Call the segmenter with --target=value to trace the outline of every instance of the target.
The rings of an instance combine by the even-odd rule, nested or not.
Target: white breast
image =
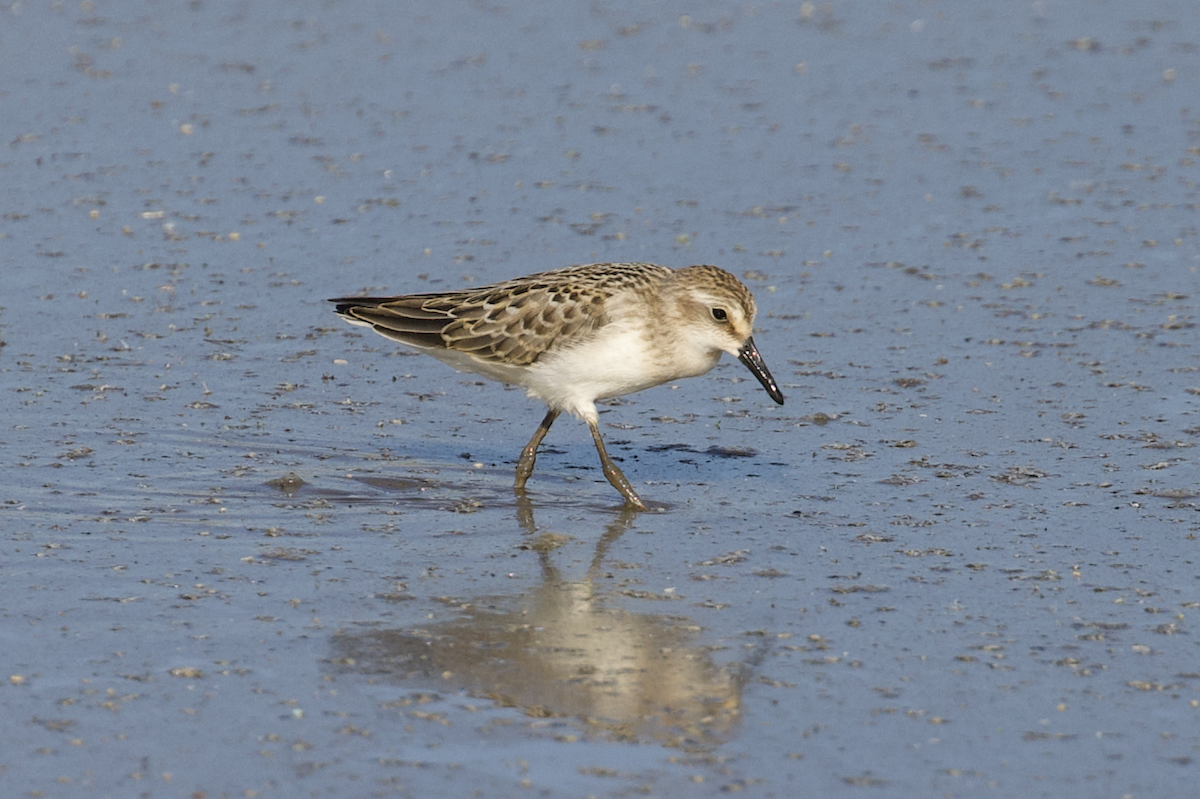
[[[576,346],[546,354],[531,366],[521,382],[529,395],[540,399],[552,407],[568,411],[588,421],[596,422],[595,400],[628,394],[678,379],[704,374],[713,368],[719,359],[720,352],[679,351],[676,347],[653,346],[642,324],[610,324],[597,336]]]

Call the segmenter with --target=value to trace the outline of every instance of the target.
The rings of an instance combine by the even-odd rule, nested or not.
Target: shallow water
[[[1199,21],[1194,4],[1036,3],[1006,11],[987,3],[709,7],[608,3],[566,8],[426,5],[416,12],[333,3],[247,4],[12,5],[0,26],[0,137],[0,373],[4,469],[0,492],[0,709],[0,793],[16,796],[623,796],[1184,796],[1196,782],[1200,685],[1195,642],[1200,361],[1196,352]],[[520,393],[454,371],[338,321],[326,296],[458,287],[596,259],[719,264],[743,278],[759,299],[757,344],[788,399],[777,408],[739,363],[601,407],[608,449],[655,512],[627,515],[601,474],[584,424],[556,423],[522,502],[511,491],[514,461],[544,412]]]

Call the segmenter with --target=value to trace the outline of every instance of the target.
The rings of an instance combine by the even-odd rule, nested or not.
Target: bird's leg
[[[515,483],[514,488],[523,492],[526,482],[533,472],[537,451],[541,442],[560,413],[558,409],[550,408],[529,442],[522,452],[517,465]]]
[[[619,491],[626,500],[627,504],[641,510],[649,509],[635,493],[626,477],[607,454],[597,423],[589,421],[588,424],[601,461],[603,472],[608,481]]]

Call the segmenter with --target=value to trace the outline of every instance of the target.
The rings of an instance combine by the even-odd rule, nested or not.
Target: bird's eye
[[[712,308],[711,312],[714,319],[720,322],[723,322],[727,320],[727,312],[722,308]]]

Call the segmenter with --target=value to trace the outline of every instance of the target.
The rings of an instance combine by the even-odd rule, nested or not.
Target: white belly
[[[532,365],[521,383],[529,394],[556,408],[565,410],[592,422],[596,421],[595,400],[624,395],[683,378],[704,374],[714,367],[720,356],[720,350],[703,353],[665,352],[659,347],[652,347],[639,325],[622,330],[607,328],[602,335],[573,348],[545,355]]]

